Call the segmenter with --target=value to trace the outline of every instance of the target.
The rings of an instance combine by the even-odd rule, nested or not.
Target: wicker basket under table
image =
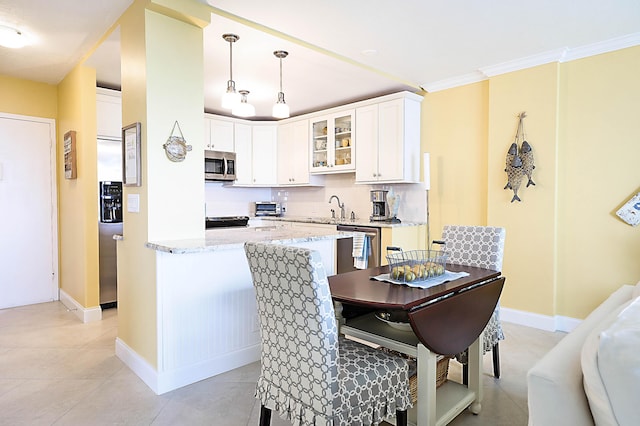
[[[411,400],[414,405],[417,401],[417,361],[414,357],[383,347],[379,347],[378,349],[391,354],[407,359],[409,362],[409,387]],[[447,381],[450,357],[442,355],[437,355],[436,374],[436,389]]]
[[[450,357],[439,355],[436,366],[436,388],[440,387],[443,384],[447,381],[449,366]],[[417,370],[414,373],[410,375],[409,381],[410,395],[412,403],[415,404],[417,401],[417,381]]]

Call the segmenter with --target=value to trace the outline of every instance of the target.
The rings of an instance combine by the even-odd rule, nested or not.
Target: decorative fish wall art
[[[506,156],[505,172],[507,173],[507,183],[503,189],[511,189],[514,194],[510,202],[521,201],[518,195],[518,191],[525,176],[528,178],[526,186],[536,185],[532,178],[533,171],[535,167],[532,147],[526,140],[523,121],[526,116],[526,112],[523,112],[518,115],[519,121],[514,142],[511,145]]]

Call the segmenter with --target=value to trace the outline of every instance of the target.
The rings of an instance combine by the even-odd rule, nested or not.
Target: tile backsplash
[[[355,184],[355,174],[346,174],[324,175],[324,186],[320,187],[255,188],[235,188],[225,187],[217,183],[205,183],[206,216],[253,215],[253,201],[276,201],[281,203],[286,210],[283,216],[302,217],[331,217],[331,209],[335,210],[337,218],[341,214],[335,200],[329,203],[330,195],[336,195],[345,206],[346,217],[349,218],[352,210],[358,219],[367,219],[372,214],[372,207],[370,199],[370,191],[376,189],[392,190],[399,199],[398,218],[406,222],[426,222],[426,192],[422,183],[412,184],[378,185],[367,185]]]

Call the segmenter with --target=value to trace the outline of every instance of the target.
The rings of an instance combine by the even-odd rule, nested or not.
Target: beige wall
[[[556,315],[554,291],[555,286],[556,204],[557,184],[556,179],[558,87],[558,74],[559,64],[554,63],[494,77],[489,82],[488,194],[487,201],[489,225],[505,227],[507,231],[503,272],[507,278],[502,298],[502,306],[548,315]],[[511,202],[513,191],[503,189],[507,181],[507,176],[504,170],[506,153],[514,140],[518,122],[517,115],[525,110],[527,116],[524,121],[527,140],[533,147],[536,166],[533,179],[537,185],[526,188],[526,178],[519,188],[518,194],[522,201]]]
[[[426,94],[422,106],[422,128],[423,152],[430,152],[431,186],[429,193],[429,207],[431,240],[441,238],[442,228],[445,224],[485,225],[487,220],[487,159],[488,107],[488,81],[478,83],[439,92]]]
[[[119,338],[154,367],[159,368],[159,356],[155,251],[144,247],[147,241],[199,238],[205,237],[202,222],[204,211],[204,182],[202,178],[204,163],[204,139],[203,116],[204,107],[203,48],[202,28],[192,22],[203,24],[210,15],[207,10],[204,17],[187,15],[203,13],[203,9],[194,10],[189,2],[173,2],[173,11],[141,0],[134,3],[121,18],[121,49],[123,124],[141,122],[141,186],[128,186],[124,188],[124,240],[118,242],[118,292]],[[177,120],[186,142],[193,147],[183,162],[173,162],[168,159],[162,146],[172,134],[173,125]],[[140,196],[140,212],[128,212],[128,195]],[[173,135],[180,135],[177,126]]]
[[[640,122],[637,118],[637,103],[640,96],[640,46],[561,64],[550,64],[493,77],[487,81],[434,93],[427,94],[423,103],[423,151],[431,153],[431,175],[430,208],[432,236],[437,238],[443,225],[449,223],[484,224],[506,227],[507,233],[504,273],[507,278],[501,306],[544,315],[583,318],[619,285],[640,281],[640,231],[620,221],[614,214],[622,203],[640,190],[640,168],[636,164],[640,154]],[[521,203],[511,203],[512,191],[502,189],[506,182],[505,155],[515,136],[518,112],[526,111],[525,127],[527,139],[533,146],[535,157],[534,186],[520,188]]]
[[[561,187],[558,196],[558,260],[558,281],[557,304],[559,314],[574,317],[582,317],[622,283],[637,283],[640,278],[640,227],[631,227],[616,217],[615,212],[621,205],[640,190],[640,120],[638,115],[640,98],[640,46],[563,64],[561,72],[560,145],[558,174]]]
[[[0,111],[6,113],[54,119],[57,117],[57,86],[48,84],[41,83],[10,77],[0,75]]]
[[[60,279],[60,287],[75,300],[85,307],[97,307],[99,303],[98,232],[97,171],[96,112],[96,83],[95,70],[77,65],[58,86],[57,160],[58,176],[59,209]],[[77,179],[64,179],[64,167],[63,136],[70,130],[76,131]]]

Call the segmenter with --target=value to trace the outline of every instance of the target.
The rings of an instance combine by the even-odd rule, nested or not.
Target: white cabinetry
[[[233,185],[251,185],[253,175],[252,168],[252,134],[250,125],[235,124],[235,142],[236,164],[236,180]]]
[[[354,120],[354,110],[352,109],[325,116],[311,119],[311,150],[312,154],[311,163],[311,173],[332,173],[351,172],[355,170],[354,151],[355,140],[352,127]]]
[[[316,177],[310,176],[309,163],[309,145],[308,141],[309,131],[309,120],[301,120],[280,125],[278,126],[278,141],[277,180],[279,186],[301,186],[310,185]]]
[[[235,129],[234,123],[233,121],[215,118],[205,115],[204,123],[205,127],[205,149],[209,150],[233,152],[235,151],[234,137]]]
[[[246,125],[235,123],[235,147],[237,167],[236,181],[233,186],[275,186],[277,183],[276,173],[277,151],[277,136],[278,130],[277,125],[264,125],[260,124]]]
[[[416,95],[405,94],[402,98],[390,100],[356,108],[356,133],[360,142],[355,147],[357,161],[355,183],[382,183],[419,182],[420,156],[420,102],[422,98]]]
[[[122,132],[122,114],[121,93],[117,91],[97,88],[97,102],[96,106],[97,120],[97,136],[100,138],[116,139],[120,140]]]

